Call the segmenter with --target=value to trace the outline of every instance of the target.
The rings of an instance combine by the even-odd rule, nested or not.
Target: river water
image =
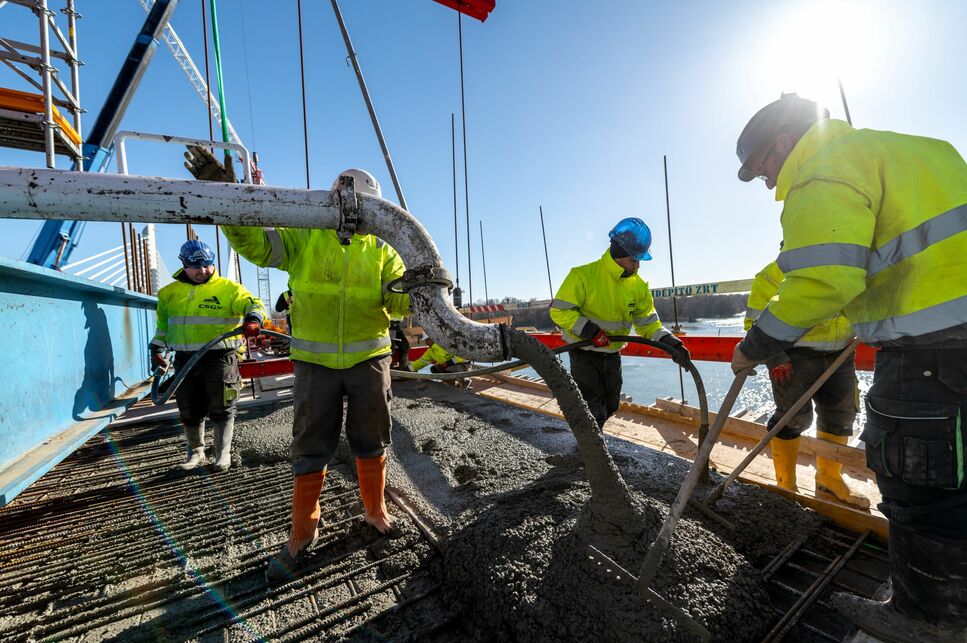
[[[684,373],[684,399],[697,407],[697,396],[692,377],[669,360],[628,357],[623,357],[623,393],[632,398],[635,403],[647,405],[662,397],[682,398],[679,372]],[[759,366],[756,370],[756,375],[748,379],[732,410],[733,415],[746,408],[756,414],[771,414],[775,408],[766,367]],[[733,375],[728,363],[700,361],[696,363],[705,386],[710,411],[717,411],[733,380]],[[734,317],[722,319],[700,319],[693,323],[682,324],[683,329],[688,335],[737,336],[744,335],[743,326],[744,313]],[[872,382],[872,372],[857,371],[861,401]],[[851,444],[855,442],[865,417],[865,411],[861,403],[860,415],[856,421]],[[537,373],[528,367],[514,373],[537,378]],[[563,361],[568,365],[568,355],[563,354]],[[813,428],[807,434],[815,433]]]

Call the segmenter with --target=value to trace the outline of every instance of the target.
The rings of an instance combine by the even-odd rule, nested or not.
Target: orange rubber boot
[[[321,471],[301,475],[294,477],[294,485],[292,507],[291,528],[288,542],[286,547],[290,555],[294,557],[316,539],[318,535],[318,526],[321,514],[319,500],[326,474],[326,468]]]
[[[387,509],[384,496],[385,484],[386,456],[382,455],[374,458],[357,458],[356,461],[360,492],[365,510],[364,521],[375,528],[382,534],[387,534],[394,531],[393,519]]]

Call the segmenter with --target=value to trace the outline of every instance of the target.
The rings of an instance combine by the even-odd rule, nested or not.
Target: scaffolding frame
[[[83,63],[78,57],[76,20],[81,17],[75,9],[74,0],[66,0],[60,11],[67,18],[67,33],[66,37],[57,22],[57,14],[48,7],[48,0],[7,0],[6,4],[27,8],[38,17],[40,45],[0,37],[0,61],[42,94],[42,114],[0,107],[0,146],[45,152],[47,168],[56,168],[55,154],[63,154],[72,158],[80,169],[82,165],[82,138],[79,69]],[[63,61],[70,70],[69,87],[59,76],[59,69],[51,63],[52,59]],[[58,121],[67,124],[60,116],[58,108],[66,110],[71,118],[74,132],[67,132]],[[59,44],[62,49],[51,48],[51,33]],[[30,72],[40,77],[38,81]]]

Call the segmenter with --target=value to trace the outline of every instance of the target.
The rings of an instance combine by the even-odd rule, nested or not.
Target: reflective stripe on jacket
[[[466,359],[454,355],[445,349],[438,343],[434,343],[432,346],[428,347],[421,357],[411,364],[411,370],[415,372],[420,370],[430,364],[438,364],[442,365],[452,360],[453,364],[466,363]]]
[[[291,358],[337,369],[346,369],[368,359],[390,353],[389,314],[409,314],[409,296],[387,292],[387,285],[404,273],[404,264],[394,249],[372,235],[353,235],[350,245],[342,246],[333,230],[305,229],[267,229],[225,226],[223,230],[238,252],[256,265],[274,267],[288,272],[292,299],[290,311],[292,326]]]
[[[562,338],[569,343],[582,341],[581,333],[588,322],[593,322],[609,335],[628,335],[633,326],[639,335],[647,339],[657,340],[669,333],[661,324],[647,283],[636,274],[626,278],[620,277],[625,270],[615,262],[608,249],[596,262],[572,268],[551,303],[550,317],[562,330]],[[624,346],[624,342],[613,342],[604,348],[588,347],[584,349],[602,352],[617,352]]]
[[[873,130],[855,130],[842,120],[823,120],[813,126],[798,142],[779,173],[775,199],[785,201],[782,217],[784,247],[777,262],[785,275],[776,300],[767,307],[755,326],[765,334],[747,341],[742,348],[750,358],[764,358],[799,340],[810,328],[842,311],[851,322],[858,338],[873,345],[912,345],[967,338],[967,165],[957,151],[946,141]]]
[[[841,313],[813,327],[795,343],[796,347],[825,351],[838,351],[846,347],[852,339],[853,331],[849,322]],[[776,261],[767,266],[755,276],[748,300],[744,327],[747,332],[759,317],[769,303],[776,300],[776,296],[784,276]]]
[[[242,285],[214,273],[208,281],[202,284],[194,284],[188,278],[180,268],[173,276],[174,281],[158,291],[157,320],[157,331],[150,345],[162,347],[166,346],[176,351],[196,351],[216,337],[239,326],[245,317],[255,317],[261,322],[266,317],[263,303]],[[212,348],[230,349],[242,347],[243,341],[239,335],[221,341]]]

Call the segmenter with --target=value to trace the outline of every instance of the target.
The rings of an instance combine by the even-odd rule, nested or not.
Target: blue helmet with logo
[[[631,257],[639,261],[645,261],[653,259],[649,251],[652,240],[652,236],[649,228],[640,218],[622,218],[609,233],[609,238],[616,243]]]
[[[182,245],[179,253],[179,257],[184,267],[199,268],[210,266],[215,263],[215,255],[209,246],[203,242],[198,240],[189,240]]]

